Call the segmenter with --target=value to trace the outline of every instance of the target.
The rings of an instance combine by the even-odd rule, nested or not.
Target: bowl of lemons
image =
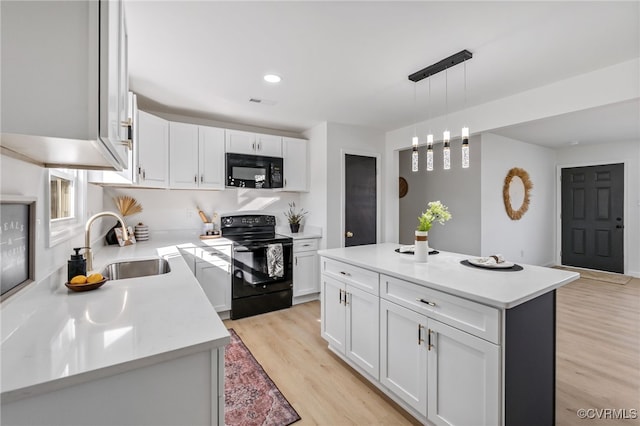
[[[93,290],[98,288],[104,284],[108,280],[102,274],[98,273],[94,273],[87,276],[83,275],[77,275],[72,278],[71,281],[65,283],[65,286],[71,290],[77,292]]]

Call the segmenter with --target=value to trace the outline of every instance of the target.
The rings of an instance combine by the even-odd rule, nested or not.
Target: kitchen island
[[[399,245],[386,243],[356,247],[321,250],[321,311],[322,335],[331,350],[419,420],[428,424],[443,425],[553,425],[555,420],[555,289],[579,278],[577,273],[523,264],[521,270],[491,270],[460,264],[471,256],[445,252],[429,256],[428,263],[416,263],[411,255],[395,252]]]
[[[178,250],[197,247],[205,251],[212,244],[230,244],[221,239],[204,242],[183,232],[154,235],[151,240],[126,247],[111,246],[98,249],[93,262],[97,271],[110,262],[162,257],[168,260],[171,270],[166,274],[110,281],[95,291],[73,293],[64,286],[61,274],[56,274],[27,288],[2,304],[2,369],[1,373],[2,401],[1,424],[138,424],[210,424],[222,424],[224,417],[224,348],[229,341],[229,334]]]

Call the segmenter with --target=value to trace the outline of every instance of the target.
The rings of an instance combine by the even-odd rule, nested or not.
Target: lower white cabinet
[[[427,414],[427,347],[425,342],[426,330],[426,318],[427,317],[383,299],[380,302],[380,351],[381,355],[380,382],[425,418]]]
[[[437,321],[429,319],[427,323],[427,343],[431,345],[428,351],[427,391],[428,401],[428,420],[437,425],[469,425],[488,426],[500,424],[500,351],[499,346]]]
[[[188,266],[198,281],[209,301],[217,312],[231,311],[231,245],[227,244],[223,244],[204,249],[202,248],[181,248],[180,251]]]
[[[231,311],[231,245],[224,245],[209,249],[200,252],[195,264],[195,276],[202,287],[210,302],[217,312]]]
[[[345,356],[377,381],[379,377],[379,297],[326,275],[322,275],[322,335],[332,348],[339,353]]]
[[[318,239],[302,239],[298,240],[294,240],[293,249],[293,298],[318,293],[320,292],[319,283],[319,276],[318,272],[319,262],[317,253]]]

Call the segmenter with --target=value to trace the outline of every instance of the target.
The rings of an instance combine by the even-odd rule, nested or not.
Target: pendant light
[[[427,171],[433,171],[433,146],[434,138],[430,128],[427,137],[427,154],[426,159],[427,167]],[[429,90],[428,95],[428,103],[427,120],[430,121],[430,109],[431,91],[431,87],[430,76],[428,82],[428,86]]]
[[[463,50],[459,52],[439,61],[408,76],[408,79],[415,83],[445,70],[446,78],[445,98],[446,104],[446,124],[448,124],[448,68],[463,63],[465,68],[464,73],[464,107],[466,110],[466,60],[470,59],[474,56],[469,50]],[[461,130],[462,142],[462,168],[469,168],[469,128],[465,125]],[[447,128],[443,133],[443,166],[445,170],[451,169],[450,132]],[[427,153],[426,162],[428,171],[433,170],[433,136],[430,131],[427,137]],[[412,161],[413,171],[417,170],[418,165],[417,154],[417,146],[418,142],[416,134],[413,139],[413,145]],[[430,80],[429,81],[429,96],[431,95]],[[414,87],[414,103],[415,101],[415,85]]]
[[[462,168],[469,168],[470,164],[469,141],[469,129],[467,126],[463,126],[461,130],[462,146],[461,150],[462,156]],[[467,90],[466,85],[467,81],[466,74],[466,59],[463,64],[464,68],[464,108],[466,111],[467,101]]]
[[[450,169],[450,133],[448,129],[443,132],[443,144],[444,142],[443,151],[443,167],[446,171]],[[446,119],[445,123],[448,124],[448,67],[445,71],[445,93],[446,115]]]
[[[419,164],[418,143],[419,141],[417,135],[417,131],[416,126],[418,125],[414,123],[414,135],[412,139],[412,172],[418,172],[419,168]],[[414,83],[414,111],[416,107],[416,83]],[[417,121],[417,113],[415,118]]]

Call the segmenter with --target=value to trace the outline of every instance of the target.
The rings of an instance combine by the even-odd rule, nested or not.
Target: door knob
[[[351,231],[347,231],[345,234],[346,237],[349,238],[353,237],[353,233]]]

